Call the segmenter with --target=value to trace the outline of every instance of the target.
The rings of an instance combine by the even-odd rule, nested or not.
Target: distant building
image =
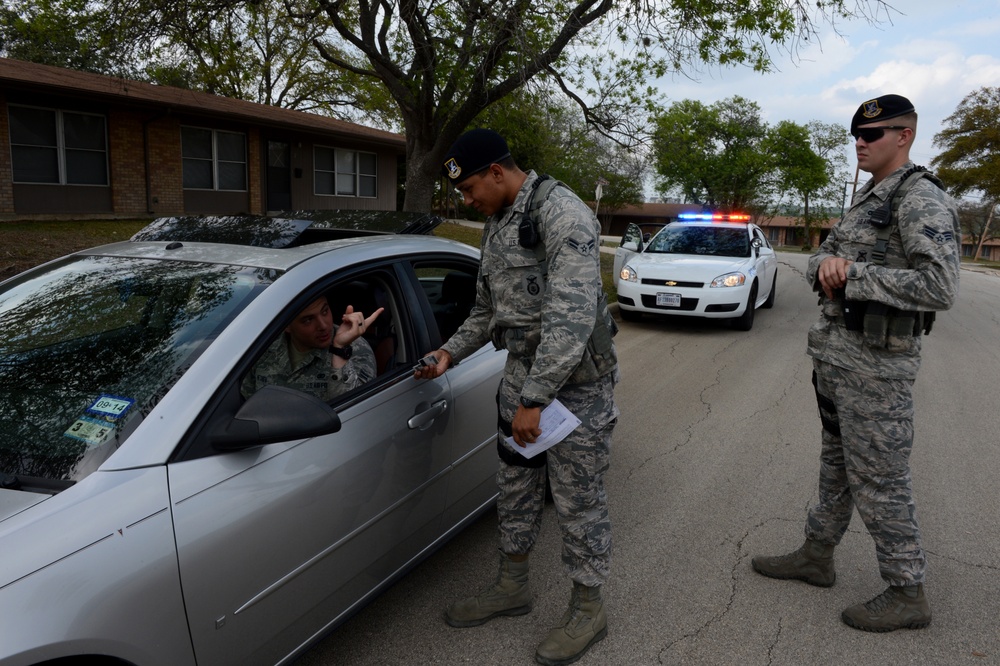
[[[153,85],[9,59],[0,59],[0,220],[61,217],[136,218],[184,214],[254,214],[293,209],[345,209],[396,210],[398,167],[405,153],[404,136],[316,115],[176,88]]]

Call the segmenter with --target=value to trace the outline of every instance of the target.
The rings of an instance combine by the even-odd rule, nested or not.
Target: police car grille
[[[664,279],[641,278],[641,284],[653,286],[663,286],[687,288],[703,288],[705,283],[697,282],[676,282]]]

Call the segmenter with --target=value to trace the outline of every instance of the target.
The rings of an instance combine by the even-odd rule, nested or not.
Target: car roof
[[[442,222],[441,217],[428,213],[413,213],[397,211],[342,210],[305,210],[266,215],[224,215],[164,217],[156,219],[133,236],[131,241],[195,241],[277,248],[290,247],[334,239],[387,234],[428,234]]]

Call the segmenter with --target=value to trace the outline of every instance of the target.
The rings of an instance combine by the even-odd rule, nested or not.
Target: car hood
[[[641,253],[632,257],[626,263],[636,271],[640,278],[660,278],[681,281],[694,281],[709,282],[720,275],[737,271],[748,272],[753,264],[751,258],[729,257],[718,257],[702,255],[662,254]]]
[[[0,522],[27,509],[36,504],[47,499],[50,495],[6,489],[0,489]]]

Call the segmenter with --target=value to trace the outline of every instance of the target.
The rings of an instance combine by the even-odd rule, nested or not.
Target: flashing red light
[[[682,213],[678,215],[678,220],[685,221],[717,221],[740,222],[750,222],[750,214],[733,214],[711,213]]]

